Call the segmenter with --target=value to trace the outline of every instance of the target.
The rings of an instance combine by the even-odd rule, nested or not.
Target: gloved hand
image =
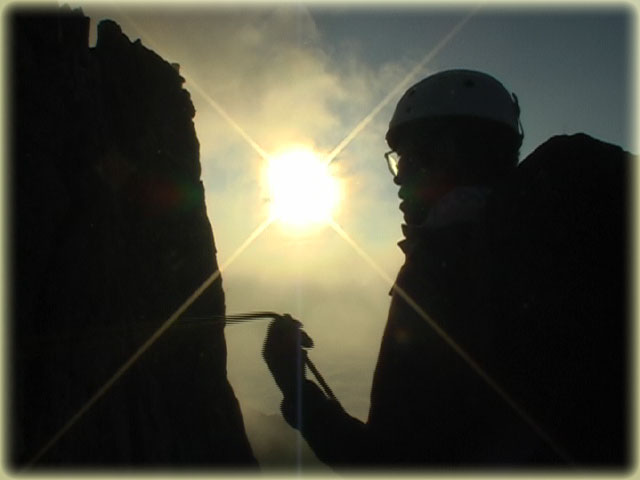
[[[305,361],[307,353],[304,349],[313,347],[313,340],[301,329],[302,323],[287,314],[272,321],[268,328],[263,351],[263,357],[275,381],[285,397],[294,398],[305,377]]]

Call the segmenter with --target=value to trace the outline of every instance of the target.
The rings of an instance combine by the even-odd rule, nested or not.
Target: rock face
[[[192,120],[195,112],[178,70],[137,41],[132,44],[113,21],[100,23],[96,47],[88,48],[89,19],[79,10],[12,11],[8,17],[9,35],[10,140],[11,240],[11,296],[9,428],[9,465],[19,468],[29,462],[123,364],[217,268],[213,235],[205,210],[203,185],[200,180],[199,147]],[[32,468],[108,467],[210,467],[255,466],[238,403],[226,378],[226,348],[223,325],[213,322],[190,323],[183,317],[160,337],[95,404],[39,457]],[[187,311],[185,317],[225,314],[224,295],[219,276]]]

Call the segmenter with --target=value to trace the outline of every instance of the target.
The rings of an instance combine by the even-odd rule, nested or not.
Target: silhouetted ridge
[[[131,43],[114,21],[100,22],[96,47],[88,48],[89,19],[79,11],[64,7],[57,10],[12,10],[8,17],[11,148],[10,155],[12,222],[12,289],[10,431],[10,464],[18,467],[29,461],[136,349],[217,269],[213,234],[206,214],[203,185],[200,180],[199,146],[192,119],[196,113],[177,69],[137,41]],[[175,324],[38,463],[35,467],[198,466],[255,465],[236,399],[226,377],[226,347],[222,325],[203,324],[187,328]],[[223,286],[219,277],[187,313],[191,315],[220,315],[225,313]]]

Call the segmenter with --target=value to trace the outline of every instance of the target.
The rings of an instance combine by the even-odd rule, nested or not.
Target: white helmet
[[[398,131],[404,126],[420,121],[444,117],[470,117],[495,121],[507,126],[518,136],[523,137],[519,119],[520,109],[515,94],[510,94],[500,82],[489,75],[476,71],[456,69],[437,73],[422,80],[407,90],[398,103],[390,123],[386,138],[392,149],[396,147]]]

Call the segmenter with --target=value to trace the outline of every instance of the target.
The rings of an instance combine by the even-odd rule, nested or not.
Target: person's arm
[[[370,443],[366,424],[348,414],[337,400],[328,398],[314,382],[305,379],[302,383],[299,397],[285,397],[280,408],[286,421],[294,428],[298,429],[319,459],[328,465],[336,468],[354,466],[372,463]]]
[[[307,353],[303,348],[310,348],[313,344],[311,340],[301,328],[301,323],[294,320],[284,321],[279,319],[274,321],[269,327],[263,352],[263,356],[284,397],[281,406],[282,413],[286,421],[294,428],[298,429],[319,459],[328,465],[336,468],[362,465],[372,463],[370,441],[366,424],[346,413],[338,401],[327,397],[318,385],[305,378],[305,361]]]

